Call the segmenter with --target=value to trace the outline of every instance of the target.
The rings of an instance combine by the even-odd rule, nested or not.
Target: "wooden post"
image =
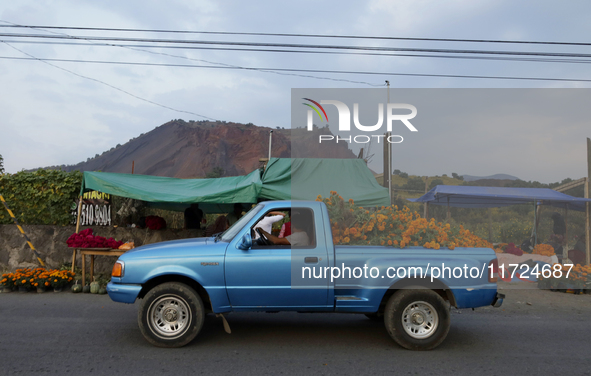
[[[488,209],[489,219],[489,241],[492,245],[493,242],[492,229],[492,208],[490,208]]]
[[[389,188],[390,184],[389,181],[391,178],[390,164],[388,159],[389,155],[388,142],[384,142],[383,147],[383,184],[382,184],[385,188]],[[386,140],[388,136],[388,133],[384,133],[384,140]]]
[[[591,221],[590,204],[586,202],[586,223],[585,234],[586,242],[585,240],[586,248],[586,263],[589,264],[591,263],[591,251],[590,246],[591,242],[590,235],[590,223]],[[591,139],[587,137],[587,154],[588,174],[587,179],[585,183],[585,198],[591,198],[591,188],[589,183],[591,179]]]
[[[83,200],[83,196],[81,194],[79,197],[78,209],[76,225],[76,233],[80,232],[79,231],[80,226],[81,208]],[[71,272],[75,272],[76,254],[77,250],[76,247],[73,251]]]
[[[535,212],[534,228],[533,230],[532,237],[534,237],[534,242],[533,246],[535,247],[537,245],[538,237],[538,226],[540,221],[542,205],[538,205],[536,204],[538,203],[534,201]],[[534,233],[535,234],[535,238],[534,235]]]
[[[586,204],[586,208],[585,231],[585,236],[586,256],[586,264],[591,264],[590,233],[590,205],[588,201]],[[589,177],[585,182],[585,190],[584,194],[585,198],[589,198],[590,194],[589,189]]]
[[[568,257],[568,204],[566,204],[565,211],[565,217],[564,215],[565,223],[565,231],[563,245],[563,259]]]
[[[428,204],[429,203],[425,202],[424,207],[424,217],[425,219],[429,219],[428,216]],[[425,195],[428,191],[428,176],[426,176],[425,179]]]

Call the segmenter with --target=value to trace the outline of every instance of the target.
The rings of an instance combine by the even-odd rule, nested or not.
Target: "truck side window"
[[[290,208],[274,209],[268,212],[253,226],[251,230],[254,241],[254,248],[269,247],[289,248],[293,247],[302,248],[311,248],[315,246],[316,242],[314,229],[313,210],[306,208],[300,208],[294,209]],[[283,220],[284,230],[281,238],[277,232],[273,233],[272,228],[273,224]],[[256,228],[261,228],[270,236],[265,236],[268,241],[260,238]]]

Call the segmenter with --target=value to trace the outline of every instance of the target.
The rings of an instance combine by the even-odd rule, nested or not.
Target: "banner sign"
[[[111,217],[111,198],[109,194],[104,193],[97,191],[84,192],[80,218],[80,225],[85,226],[109,226],[112,224]],[[78,209],[78,200],[72,204],[72,224],[76,224]]]

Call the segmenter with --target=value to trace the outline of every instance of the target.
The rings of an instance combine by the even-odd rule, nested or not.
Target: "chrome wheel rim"
[[[188,329],[192,319],[192,314],[188,303],[183,299],[176,295],[169,295],[152,302],[148,310],[148,320],[151,331],[158,337],[168,339],[174,339],[183,335]]]
[[[434,334],[438,326],[438,315],[434,307],[429,303],[422,301],[410,303],[404,310],[402,316],[402,325],[406,333],[413,338],[418,339],[425,339]]]

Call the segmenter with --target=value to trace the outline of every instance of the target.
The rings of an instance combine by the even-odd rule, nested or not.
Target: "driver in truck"
[[[307,246],[310,244],[309,237],[305,229],[302,228],[305,222],[302,221],[302,217],[299,212],[293,212],[291,228],[292,233],[284,238],[280,238],[274,235],[273,235],[261,228],[256,228],[257,232],[260,231],[268,241],[274,245],[284,245],[303,246]]]

